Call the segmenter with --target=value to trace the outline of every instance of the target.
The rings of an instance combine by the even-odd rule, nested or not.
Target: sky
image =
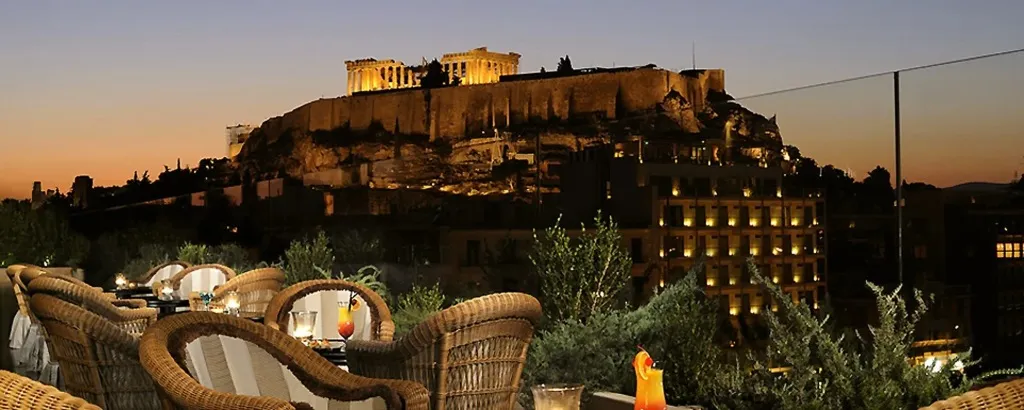
[[[91,175],[97,185],[121,184],[137,171],[155,176],[167,166],[197,164],[200,158],[226,155],[225,126],[240,123],[257,124],[317,98],[339,96],[345,92],[345,60],[368,57],[401,59],[407,63],[482,46],[521,53],[520,72],[554,69],[560,56],[569,54],[575,67],[655,64],[673,70],[691,67],[694,49],[697,67],[725,68],[727,92],[739,97],[1024,47],[1024,0],[987,0],[981,3],[956,0],[787,0],[759,1],[617,0],[372,2],[247,0],[148,2],[132,0],[0,0],[0,197],[28,198],[33,180],[67,192],[75,175]],[[1024,72],[1024,53],[900,75],[905,178],[944,186],[975,180],[1006,182],[1024,165],[1024,101],[1024,81],[1011,74]],[[739,100],[753,110],[778,117],[784,142],[800,147],[804,154],[849,170],[861,178],[876,164],[893,169],[893,78],[886,76],[839,85]]]

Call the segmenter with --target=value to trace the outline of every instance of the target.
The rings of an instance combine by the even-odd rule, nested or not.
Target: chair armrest
[[[145,300],[137,299],[118,299],[110,301],[115,306],[119,307],[132,308],[146,308],[148,305]]]

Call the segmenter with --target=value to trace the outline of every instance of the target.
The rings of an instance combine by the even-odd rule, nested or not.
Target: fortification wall
[[[636,70],[598,73],[554,78],[514,81],[434,89],[412,89],[382,93],[371,93],[312,101],[281,116],[269,120],[260,126],[265,135],[276,136],[289,129],[308,131],[336,129],[347,124],[353,129],[365,129],[376,121],[389,131],[454,139],[479,136],[495,127],[522,124],[532,120],[551,121],[553,117],[564,120],[580,115],[598,113],[612,119],[619,113],[637,112],[655,107],[669,91],[675,90],[685,96],[699,110],[710,90],[724,91],[724,72],[720,70],[701,70],[682,74],[654,68],[641,68]]]

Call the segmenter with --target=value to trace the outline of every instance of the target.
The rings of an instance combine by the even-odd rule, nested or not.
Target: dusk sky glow
[[[180,158],[183,164],[196,165],[201,158],[225,156],[224,127],[239,123],[258,124],[317,98],[338,96],[345,92],[345,60],[367,57],[392,58],[408,63],[481,46],[521,54],[520,71],[554,70],[559,56],[569,54],[575,67],[654,64],[674,71],[691,66],[691,42],[696,42],[697,66],[726,69],[726,90],[738,97],[1024,47],[1024,1],[864,0],[698,2],[674,0],[440,1],[436,2],[262,1],[176,1],[172,2],[9,0],[0,3],[0,170],[0,197],[28,198],[33,180],[67,192],[75,175],[92,175],[97,185],[123,184],[136,171],[155,176]],[[1024,53],[908,73],[901,75],[905,179],[943,186],[970,181],[1008,182],[1016,170],[1024,170]],[[784,140],[820,162],[852,169],[861,179],[876,163],[893,169],[892,77],[885,76],[832,86],[741,100],[742,104],[768,117],[776,113]]]

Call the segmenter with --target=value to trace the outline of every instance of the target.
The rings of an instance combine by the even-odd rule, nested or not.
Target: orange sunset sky
[[[345,60],[367,57],[399,59],[408,63],[481,46],[523,54],[519,70],[554,69],[559,56],[570,54],[575,67],[654,64],[673,70],[691,67],[691,44],[696,43],[697,66],[725,68],[728,92],[737,97],[1024,47],[1024,1],[990,0],[982,7],[960,1],[773,1],[699,2],[658,0],[623,2],[581,0],[497,2],[481,8],[481,2],[443,1],[428,9],[421,2],[357,3],[329,1],[285,2],[124,1],[84,2],[36,0],[0,2],[0,193],[0,197],[28,198],[33,180],[67,192],[75,175],[91,175],[97,185],[121,184],[136,171],[154,176],[179,160],[193,166],[202,158],[225,156],[225,126],[243,122],[255,125],[314,99],[345,93]],[[969,181],[1008,182],[1024,165],[1024,53],[902,74],[902,100],[905,179],[946,186]],[[765,115],[777,114],[785,142],[799,147],[804,154],[854,172],[859,179],[877,164],[893,169],[893,123],[892,76],[883,76],[848,83],[740,100],[743,104]]]

